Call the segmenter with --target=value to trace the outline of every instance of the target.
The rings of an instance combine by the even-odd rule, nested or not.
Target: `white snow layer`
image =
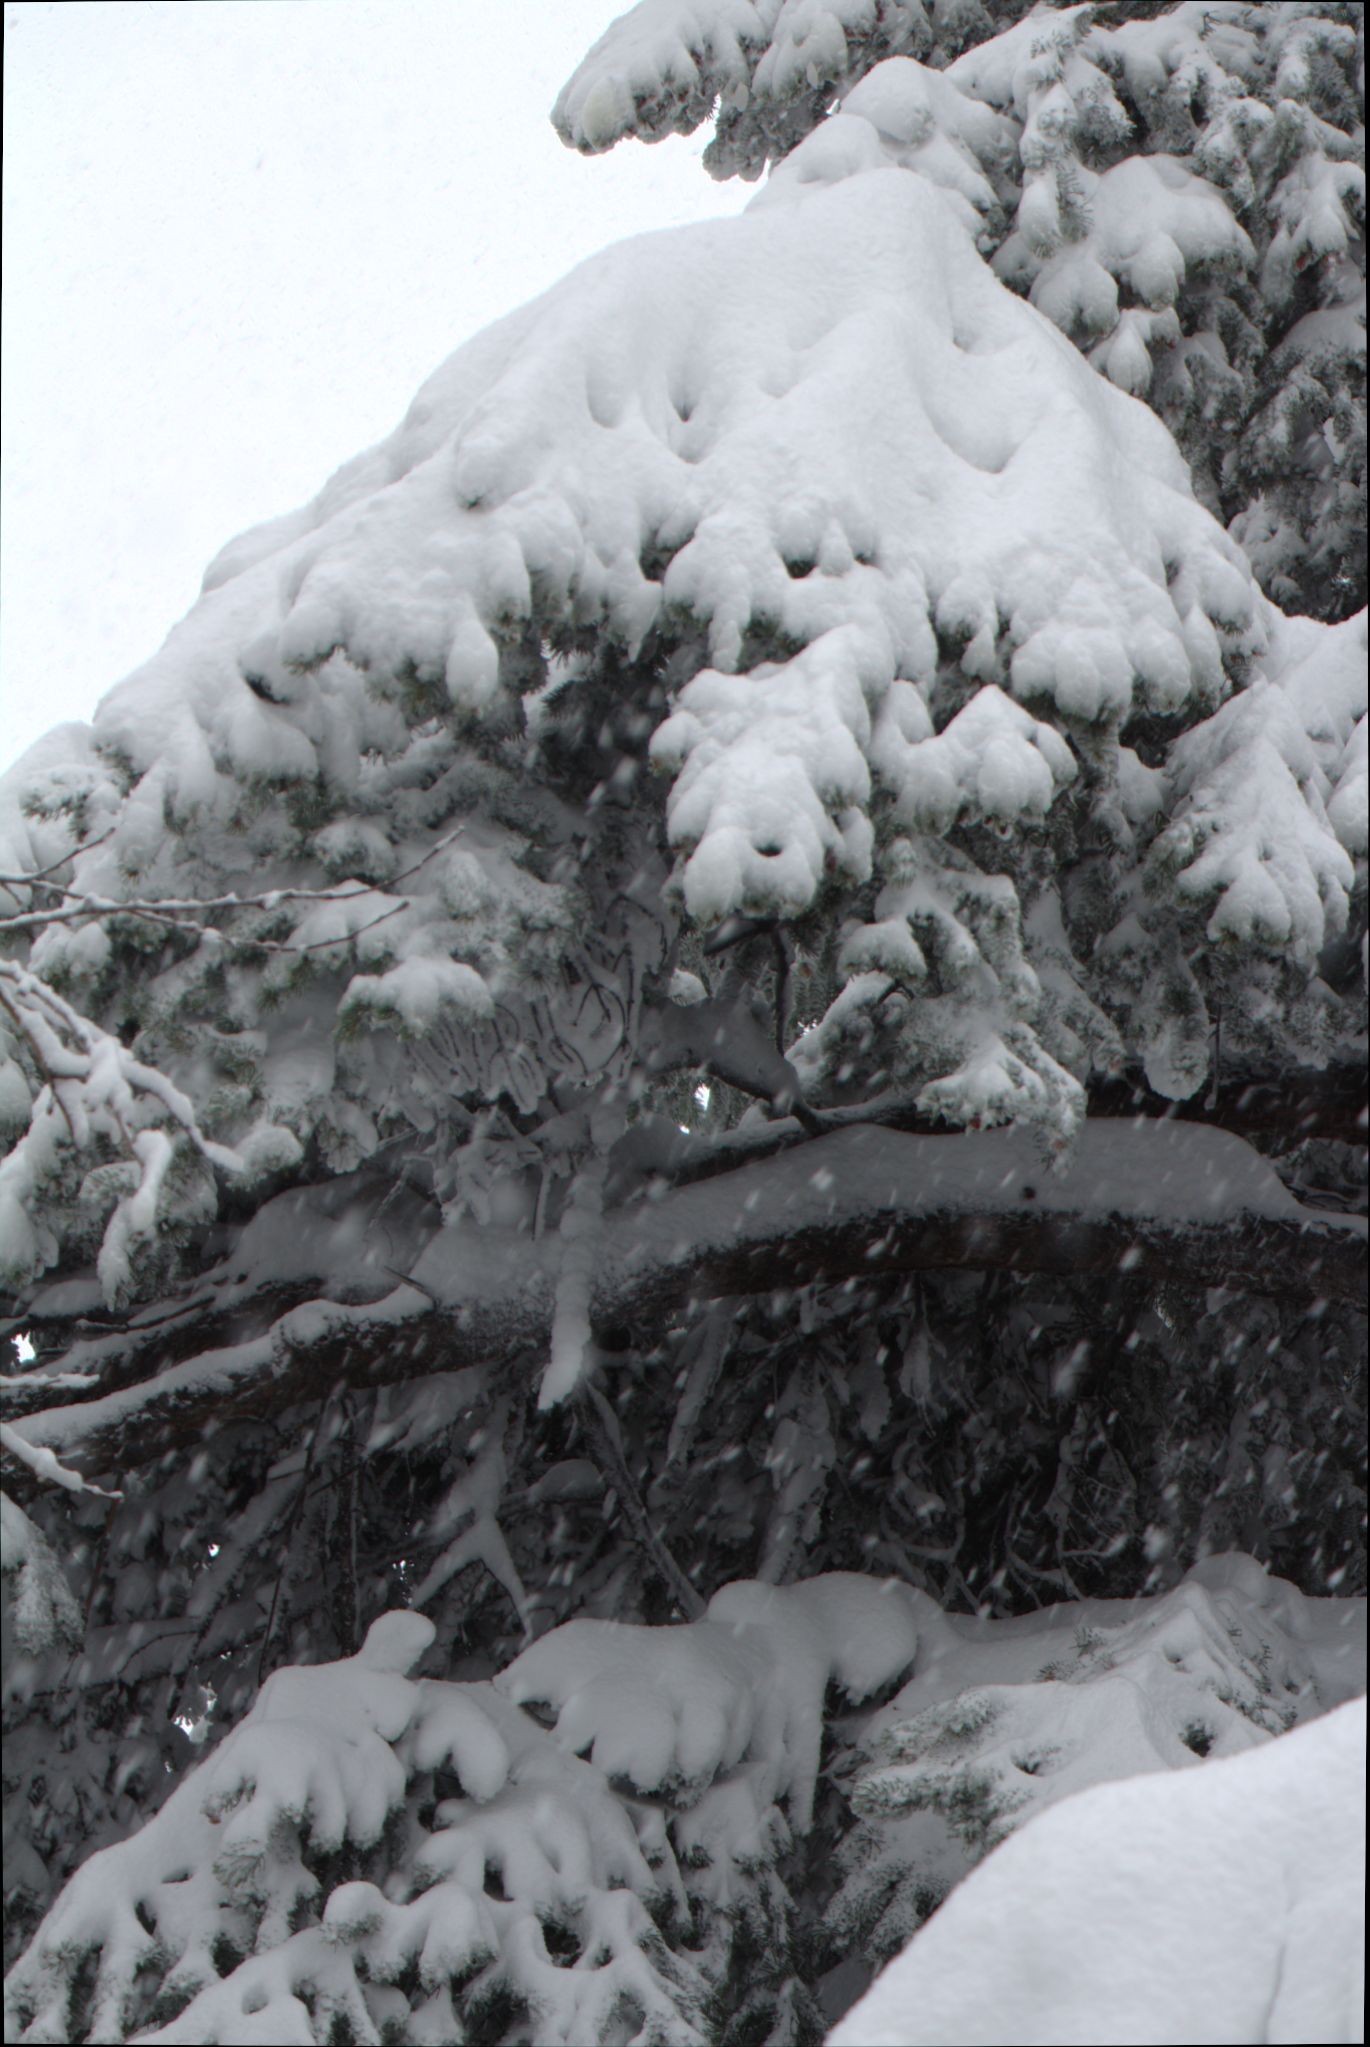
[[[1049,1215],[1135,1218],[1140,1236],[1150,1219],[1207,1226],[1255,1216],[1364,1236],[1365,1218],[1307,1209],[1286,1190],[1272,1167],[1244,1139],[1200,1125],[1138,1118],[1088,1122],[1069,1157],[1047,1170],[1031,1129],[940,1135],[905,1134],[867,1125],[833,1132],[792,1151],[624,1208],[597,1236],[593,1295],[607,1301],[641,1270],[686,1265],[715,1251],[845,1218],[869,1218],[873,1241],[902,1216]],[[285,1314],[270,1332],[167,1368],[156,1380],[158,1393],[215,1383],[227,1393],[261,1373],[275,1353],[353,1318],[401,1326],[436,1300],[453,1309],[508,1301],[511,1286],[530,1315],[554,1296],[561,1240],[531,1242],[525,1231],[458,1218],[438,1231],[414,1262],[409,1281],[352,1309],[331,1298],[307,1302]],[[12,1426],[33,1447],[67,1451],[92,1430],[116,1424],[136,1413],[148,1389],[132,1386],[74,1406],[49,1408]],[[282,1270],[304,1270],[312,1235],[305,1235],[303,1258],[282,1254]],[[377,1276],[361,1253],[352,1278],[371,1285]],[[296,1224],[271,1209],[269,1230]]]
[[[677,1627],[651,1628],[596,1619],[577,1619],[562,1625],[524,1651],[495,1683],[519,1704],[538,1702],[557,1708],[556,1738],[572,1751],[588,1752],[597,1768],[647,1794],[670,1787],[688,1807],[718,1778],[750,1760],[751,1793],[762,1807],[784,1799],[794,1828],[808,1828],[820,1759],[826,1689],[833,1681],[858,1700],[912,1662],[920,1626],[941,1617],[926,1594],[894,1582],[850,1573],[833,1573],[784,1588],[747,1580],[724,1586],[710,1601],[703,1620]]]
[[[1094,2043],[1342,2042],[1363,2040],[1365,1702],[1363,1698],[1247,1753],[1172,1775],[1134,1778],[1085,1791],[1030,1822],[968,1877],[830,2035],[830,2047],[959,2047],[1012,2041],[1026,2047],[1094,2047]]]
[[[1171,759],[1172,819],[1152,850],[1153,865],[1178,869],[1177,892],[1211,907],[1209,938],[1254,941],[1312,964],[1328,935],[1344,928],[1355,874],[1354,857],[1366,848],[1366,613],[1329,628],[1309,619],[1278,619],[1267,661],[1271,679],[1259,678],[1177,742]]]
[[[882,783],[908,821],[962,806],[1000,821],[1038,813],[1068,766],[1010,697],[1054,708],[1068,723],[1119,719],[1136,697],[1161,712],[1223,696],[1222,651],[1260,645],[1265,610],[1241,553],[1191,495],[1183,460],[1154,414],[1105,383],[1049,323],[995,280],[974,246],[966,198],[893,166],[863,171],[840,152],[813,182],[776,180],[744,217],[644,237],[609,250],[457,352],[426,384],[395,434],[339,471],[309,507],[241,536],[210,566],[203,597],[158,655],[102,703],[95,741],[126,756],[138,779],[103,857],[136,874],[163,841],[166,817],[227,819],[245,781],[312,780],[348,791],[366,748],[393,749],[404,733],[396,701],[417,682],[470,716],[496,716],[530,625],[607,631],[634,650],[653,627],[702,635],[697,672],[655,738],[654,760],[676,777],[668,811],[690,911],[706,922],[740,908],[800,911],[830,868],[861,878],[869,869],[872,783]],[[976,749],[941,742],[911,705],[888,711],[892,683],[931,681],[942,634],[977,679],[1004,683],[976,707]],[[369,982],[356,999],[422,1007],[477,991],[429,987],[418,968],[398,987]]]
[[[841,77],[848,65],[847,31],[868,35],[876,12],[871,0],[641,0],[617,18],[584,58],[559,96],[551,117],[564,141],[586,153],[601,153],[632,132],[655,139],[672,132],[688,132],[707,119],[719,97],[726,106],[745,106],[751,96],[781,102],[806,86]],[[882,9],[892,39],[911,32],[914,18],[922,14],[921,0],[906,0],[901,9]]]
[[[535,2038],[572,2047],[608,2038],[626,1993],[644,2014],[640,2038],[698,2047],[692,1957],[665,1952],[645,1906],[689,1893],[724,1911],[740,1872],[762,1870],[809,1819],[829,1683],[855,1701],[913,1666],[899,1697],[845,1735],[886,1758],[851,1794],[898,1846],[902,1778],[926,1782],[957,1751],[964,1768],[942,1809],[955,1817],[986,1801],[979,1781],[1015,1775],[1033,1802],[993,1799],[1006,1827],[1026,1826],[956,1893],[835,2038],[841,2042],[1342,2039],[1359,2006],[1346,1964],[1359,1930],[1351,1715],[1317,1719],[1321,1742],[1271,1732],[1339,1705],[1364,1684],[1364,1601],[1306,1598],[1244,1556],[1209,1557],[1160,1598],[1082,1601],[1004,1621],[943,1614],[926,1594],[893,1580],[838,1573],[781,1587],[746,1580],[719,1588],[700,1622],[659,1628],[577,1619],[540,1638],[489,1685],[410,1676],[434,1641],[433,1623],[411,1610],[379,1617],[355,1658],[274,1672],[251,1710],[131,1838],[93,1854],[67,1885],[6,1982],[7,2039],[72,2038],[71,2004],[97,1955],[89,2038],[123,2038],[137,1984],[149,1964],[191,2001],[143,2041],[313,2042],[340,2030],[373,2042],[393,2015],[414,2039],[460,2039],[450,1978],[476,1998],[501,1983],[528,2004]],[[456,1778],[429,1821],[394,1836],[398,1859],[383,1882],[332,1881],[343,1845],[372,1850],[424,1771]],[[542,1939],[547,1924],[574,1930],[583,1958],[561,1967]],[[1232,1763],[1199,1761],[1190,1724],[1200,1719]],[[1129,1778],[1064,1800],[1039,1820],[1028,1815],[1066,1789]],[[222,1978],[213,1957],[223,1935],[245,1954]],[[550,1733],[520,1706],[541,1701],[555,1709]],[[898,1992],[909,1969],[921,1985],[912,2003]]]

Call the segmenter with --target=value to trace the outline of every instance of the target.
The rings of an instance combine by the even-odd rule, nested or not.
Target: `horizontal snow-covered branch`
[[[41,884],[62,900],[40,908],[0,915],[0,936],[44,930],[55,924],[130,917],[169,922],[204,920],[212,915],[244,909],[273,910],[283,904],[303,902],[340,903],[373,897],[376,891],[366,882],[349,882],[327,889],[285,886],[256,893],[230,892],[209,896],[108,897],[55,882],[48,878],[65,866],[67,857],[32,875],[0,874],[0,889],[8,892]],[[440,837],[419,859],[388,879],[392,889],[412,877],[463,834],[464,824]],[[109,838],[108,832],[79,848],[87,853]]]
[[[341,1300],[380,1298],[400,1273],[393,1263],[369,1269],[364,1247],[374,1242],[373,1224],[383,1210],[389,1239],[404,1241],[417,1256],[440,1224],[438,1205],[412,1186],[400,1185],[375,1161],[358,1171],[277,1195],[235,1243],[231,1266],[204,1270],[193,1289],[165,1304],[107,1317],[65,1283],[33,1292],[6,1328],[43,1330],[49,1356],[65,1345],[66,1375],[30,1373],[0,1378],[0,1391],[8,1420],[52,1404],[60,1383],[75,1385],[71,1372],[82,1374],[93,1397],[138,1382],[155,1356],[158,1367],[264,1334],[290,1309],[316,1295]],[[1364,1145],[1368,1124],[1366,1080],[1361,1065],[1290,1071],[1278,1081],[1237,1071],[1201,1096],[1175,1103],[1150,1094],[1140,1076],[1094,1083],[1088,1097],[1090,1118],[1131,1122],[1158,1116],[1245,1137],[1276,1135],[1288,1147],[1313,1137]],[[611,1151],[606,1199],[612,1212],[653,1182],[657,1193],[736,1172],[811,1142],[813,1128],[792,1117],[738,1128],[721,1139],[700,1137],[657,1118],[635,1123]],[[829,1134],[863,1126],[930,1135],[944,1134],[936,1121],[905,1099],[892,1097],[815,1118]]]
[[[40,1482],[55,1484],[70,1492],[83,1492],[116,1499],[123,1496],[91,1485],[78,1474],[63,1465],[50,1448],[32,1445],[11,1425],[0,1422],[0,1448],[31,1470]]]
[[[1089,1120],[1137,1122],[1146,1119],[1195,1123],[1244,1138],[1264,1136],[1282,1139],[1286,1150],[1314,1137],[1364,1147],[1370,1134],[1370,1100],[1362,1064],[1290,1070],[1277,1079],[1239,1071],[1184,1101],[1155,1095],[1139,1072],[1092,1083],[1087,1094]],[[735,1131],[721,1143],[703,1143],[688,1132],[667,1133],[664,1152],[654,1167],[675,1186],[707,1178],[806,1142],[813,1132],[808,1124],[784,1119]],[[934,1136],[946,1130],[945,1122],[903,1097],[891,1096],[848,1109],[829,1110],[814,1120],[826,1131],[869,1126]]]
[[[927,1137],[865,1127],[835,1132],[772,1157],[606,1214],[588,1312],[594,1333],[652,1325],[684,1300],[753,1294],[891,1273],[962,1269],[1112,1278],[1138,1274],[1194,1287],[1237,1286],[1259,1293],[1361,1300],[1365,1281],[1365,1222],[1302,1208],[1253,1148],[1227,1134],[1179,1123],[1124,1123],[1087,1124],[1065,1172],[1044,1168],[1030,1138],[1011,1131]],[[50,1447],[88,1473],[143,1464],[236,1416],[268,1417],[327,1390],[340,1376],[353,1386],[379,1386],[475,1363],[530,1376],[544,1365],[556,1301],[555,1241],[456,1223],[433,1234],[400,1285],[373,1301],[305,1300],[262,1327],[254,1322],[251,1282],[233,1300],[237,1328],[260,1328],[250,1339],[207,1350],[208,1317],[193,1355],[194,1322],[182,1329],[180,1361],[169,1365],[164,1343],[146,1352],[166,1368],[92,1401],[54,1408],[18,1423],[29,1443]],[[281,1275],[263,1270],[261,1293],[280,1301]],[[118,1370],[118,1338],[110,1337],[107,1362]]]

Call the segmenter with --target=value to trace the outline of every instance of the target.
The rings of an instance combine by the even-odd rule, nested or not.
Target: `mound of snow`
[[[1013,1836],[964,1882],[833,2032],[828,2047],[970,2047],[970,2043],[1138,2043],[1356,2041],[1363,2038],[1365,1702],[1363,1698],[1247,1753],[1181,1772],[1102,1785],[1054,1807]]]
[[[355,789],[362,759],[406,744],[406,718],[443,709],[503,724],[512,693],[542,685],[549,634],[606,632],[634,652],[652,630],[688,642],[698,668],[655,738],[654,759],[676,777],[668,814],[690,911],[708,923],[741,907],[795,914],[813,900],[826,872],[869,873],[869,807],[878,782],[909,808],[984,812],[998,821],[1041,810],[1069,766],[1063,749],[995,693],[995,765],[969,773],[954,741],[934,740],[927,717],[881,716],[896,679],[929,684],[948,636],[969,672],[1076,724],[1124,717],[1134,698],[1161,712],[1222,698],[1224,650],[1252,650],[1265,633],[1260,597],[1238,549],[1193,498],[1182,459],[1155,416],[1102,381],[1056,330],[997,281],[976,251],[965,200],[916,175],[837,166],[811,183],[780,184],[745,216],[641,238],[609,250],[460,350],[429,380],[392,436],[339,471],[310,506],[240,537],[210,566],[202,599],[152,660],[104,700],[93,727],[97,749],[122,758],[133,778],[102,856],[109,886],[146,866],[174,824],[234,816],[243,785],[315,780],[340,796]]]

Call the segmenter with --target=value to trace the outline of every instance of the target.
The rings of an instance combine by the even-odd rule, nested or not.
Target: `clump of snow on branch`
[[[887,52],[929,41],[929,30],[923,0],[643,0],[620,16],[586,56],[559,96],[551,118],[565,142],[587,153],[601,153],[631,133],[649,140],[699,127],[721,100],[723,110],[744,110],[750,102],[780,106],[798,92],[821,92],[848,73],[852,42],[862,47],[874,37]],[[956,0],[933,0],[934,11],[945,18],[966,11]],[[713,167],[722,174],[733,166],[725,159]]]
[[[572,1620],[523,1653],[498,1682],[517,1702],[540,1702],[555,1709],[557,1737],[613,1778],[623,1778],[642,1793],[670,1788],[692,1806],[719,1776],[750,1760],[762,1806],[786,1801],[792,1825],[803,1831],[809,1824],[821,1743],[824,1689],[834,1680],[858,1700],[910,1663],[917,1647],[919,1610],[927,1599],[895,1584],[838,1572],[794,1587],[740,1582],[717,1592],[700,1621],[663,1630],[595,1620]]]
[[[879,1047],[895,1080],[917,1087],[919,1106],[954,1123],[983,1125],[1018,1120],[1038,1125],[1060,1143],[1071,1138],[1084,1112],[1084,1090],[1034,1029],[1043,1008],[1043,985],[1025,953],[1016,892],[1007,876],[982,874],[963,858],[931,838],[893,840],[883,858],[885,884],[875,898],[873,922],[848,925],[837,961],[846,986],[823,1018],[794,1048],[795,1068],[806,1083],[819,1086]],[[1039,787],[1050,775],[1042,756],[1025,745],[996,757],[993,742],[968,773],[1002,785],[1007,773]],[[922,784],[925,800],[940,801],[946,784],[938,764]],[[952,737],[958,718],[932,747]]]
[[[493,1002],[488,986],[474,968],[444,957],[422,953],[403,959],[380,975],[356,975],[350,982],[339,1010],[339,1021],[345,1026],[363,1015],[393,1018],[402,1030],[412,1035],[421,1035],[446,1015],[461,1023],[484,1020],[492,1014]]]
[[[903,771],[896,791],[896,815],[933,833],[946,833],[964,811],[1004,824],[1045,816],[1059,789],[1075,780],[1076,764],[1068,744],[1053,727],[1035,719],[995,685],[987,684],[933,737],[930,725],[925,743],[911,746],[899,764]]]
[[[58,1235],[44,1218],[53,1183],[69,1171],[72,1158],[91,1161],[83,1187],[105,1213],[96,1268],[106,1300],[114,1304],[128,1295],[133,1257],[154,1238],[179,1135],[210,1166],[237,1176],[246,1169],[242,1155],[205,1137],[190,1099],[163,1074],[134,1057],[118,1039],[83,1016],[40,977],[11,960],[0,960],[0,1000],[6,1041],[39,1079],[24,1133],[0,1163],[0,1268],[10,1285],[21,1284],[53,1262],[58,1250]],[[4,1067],[16,1094],[25,1077],[13,1056]]]
[[[1171,764],[1171,819],[1151,855],[1157,874],[1171,876],[1177,895],[1209,910],[1208,937],[1249,941],[1314,961],[1327,939],[1346,927],[1356,876],[1354,856],[1365,852],[1366,620],[1364,612],[1340,627],[1318,629],[1306,620],[1282,621],[1275,651],[1282,666],[1278,682],[1261,679],[1176,743]]]

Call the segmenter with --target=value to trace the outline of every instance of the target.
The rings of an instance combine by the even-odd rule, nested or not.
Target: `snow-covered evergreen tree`
[[[643,0],[607,30],[553,115],[582,150],[716,122],[711,169],[765,180],[742,216],[613,248],[449,358],[387,441],[339,470],[310,505],[233,541],[159,655],[0,782],[0,1249],[15,1356],[3,1390],[9,2024],[23,2040],[813,2040],[981,1856],[1068,1791],[1262,1745],[1364,1688],[1365,758],[1362,10],[1328,3],[1022,6],[1021,0]]]

